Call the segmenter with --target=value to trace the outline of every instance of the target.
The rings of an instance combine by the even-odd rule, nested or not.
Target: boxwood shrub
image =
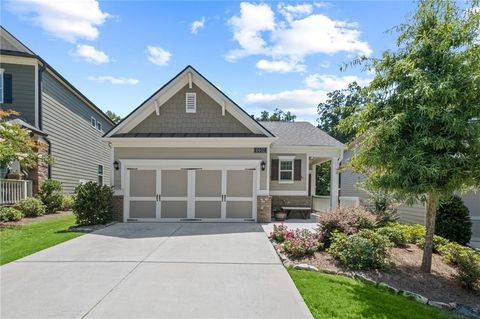
[[[40,191],[37,195],[38,197],[43,203],[46,207],[46,213],[54,213],[61,208],[62,204],[63,195],[61,194],[62,186],[60,182],[56,180],[49,179],[49,180],[44,181],[40,187]]]
[[[76,221],[78,225],[87,225],[104,224],[112,220],[113,208],[113,188],[105,185],[100,185],[95,182],[87,182],[76,187],[75,192],[75,201],[73,205],[73,212],[76,217]]]
[[[435,234],[455,242],[465,245],[469,243],[472,233],[472,224],[468,208],[464,204],[461,198],[457,196],[452,197],[441,201],[437,214],[435,226]]]
[[[46,208],[46,207],[42,202],[42,201],[36,198],[32,197],[28,197],[20,201],[15,207],[16,208],[20,211],[21,211],[24,216],[29,217],[37,217],[45,214]]]
[[[21,220],[23,217],[22,213],[17,209],[13,207],[1,206],[0,207],[0,222],[4,222],[17,221]]]

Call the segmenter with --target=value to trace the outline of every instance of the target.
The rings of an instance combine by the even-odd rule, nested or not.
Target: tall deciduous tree
[[[289,111],[285,112],[283,110],[276,108],[274,112],[271,114],[267,111],[266,110],[261,112],[261,116],[257,118],[257,120],[264,121],[279,121],[290,122],[294,122],[297,116],[293,114]]]
[[[112,111],[108,110],[106,113],[107,116],[116,124],[118,124],[122,119],[121,117]]]
[[[363,110],[343,123],[344,128],[355,122],[358,126],[357,152],[349,162],[354,170],[367,176],[367,184],[371,187],[390,191],[400,196],[425,200],[427,229],[421,269],[426,272],[431,271],[432,247],[436,213],[440,198],[459,190],[480,186],[480,13],[478,0],[470,0],[468,9],[458,7],[454,0],[425,0],[420,2],[411,20],[397,28],[399,34],[396,50],[384,52],[382,58],[371,60],[365,64],[374,70],[376,76],[367,89],[376,96],[375,102],[369,102]]]

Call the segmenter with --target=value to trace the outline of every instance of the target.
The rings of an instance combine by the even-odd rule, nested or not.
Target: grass
[[[418,318],[434,318],[438,319],[449,318],[462,318],[460,317],[432,307],[421,304],[415,301],[363,282],[342,276],[333,275],[314,272],[300,271],[291,269],[289,272],[312,314],[315,318],[340,318],[344,319],[353,318],[390,318],[394,319],[399,318],[417,319]]]
[[[64,215],[56,218],[42,220],[22,225],[15,226],[11,228],[4,228],[0,230],[0,265],[2,265],[47,248],[79,236],[83,234],[68,231],[69,227],[75,224],[75,215]]]

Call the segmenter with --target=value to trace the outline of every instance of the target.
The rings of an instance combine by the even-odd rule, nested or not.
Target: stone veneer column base
[[[113,214],[112,218],[114,221],[123,222],[123,195],[114,195],[113,198]]]
[[[257,222],[260,223],[267,223],[271,222],[271,210],[272,196],[257,196]]]

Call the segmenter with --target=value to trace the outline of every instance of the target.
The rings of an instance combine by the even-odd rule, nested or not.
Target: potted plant
[[[275,219],[278,221],[283,221],[285,220],[287,216],[286,212],[285,212],[280,208],[282,207],[274,207],[273,210]]]

